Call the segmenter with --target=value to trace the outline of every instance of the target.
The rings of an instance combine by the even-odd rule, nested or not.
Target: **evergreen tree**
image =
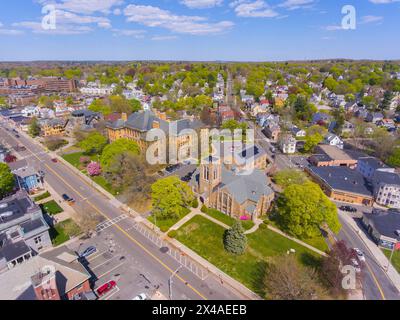
[[[225,250],[233,254],[240,255],[244,254],[245,251],[247,246],[247,239],[245,233],[244,235],[244,230],[240,222],[238,220],[232,227],[231,229],[225,231],[224,238],[223,240],[224,244]]]

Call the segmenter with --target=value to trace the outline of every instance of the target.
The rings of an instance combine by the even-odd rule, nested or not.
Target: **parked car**
[[[67,195],[68,194],[63,194],[62,196],[63,200],[71,204],[75,203],[75,200]]]
[[[142,300],[140,301],[148,300],[147,295],[143,293],[141,294],[140,294],[131,300]]]
[[[115,281],[110,281],[105,284],[99,287],[96,291],[99,297],[104,295],[116,287],[116,285],[117,285]]]
[[[58,159],[54,158],[50,160],[54,163],[58,163]]]
[[[358,259],[360,262],[364,262],[366,261],[364,253],[359,249],[357,248],[355,248],[353,249],[356,254]]]
[[[85,258],[95,253],[96,251],[97,253],[97,250],[95,246],[91,246],[86,249],[79,255],[81,258]]]
[[[355,213],[356,211],[357,213],[357,209],[353,207],[349,206],[341,206],[339,209],[342,211]]]
[[[356,272],[359,273],[361,272],[361,268],[359,263],[358,262],[354,257],[353,259],[351,259],[352,266],[354,267]]]

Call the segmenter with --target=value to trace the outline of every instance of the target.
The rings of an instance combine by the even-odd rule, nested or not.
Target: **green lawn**
[[[79,227],[72,219],[68,219],[55,225],[55,227],[50,229],[50,236],[52,240],[52,242],[54,246],[58,246],[67,241],[70,240],[71,237],[79,235],[81,231]]]
[[[232,226],[235,222],[237,220],[219,211],[214,209],[208,208],[205,213],[211,217],[212,217],[229,226]],[[254,226],[254,222],[250,220],[246,221],[241,221],[242,225],[245,230],[249,230],[250,229]]]
[[[394,268],[400,273],[400,253],[399,251],[395,251],[393,254],[392,260],[391,262]],[[385,255],[389,260],[392,253],[392,251],[387,249],[382,249],[382,250]]]
[[[110,193],[115,196],[117,195],[117,191],[114,190],[109,182],[102,176],[96,176],[94,177],[90,177],[90,178],[104,189]]]
[[[51,216],[54,215],[56,215],[63,212],[64,210],[59,206],[55,200],[51,200],[51,201],[44,203],[40,205],[44,213],[45,213]]]
[[[156,222],[153,215],[148,217],[148,220],[152,223],[156,225],[162,232],[166,232],[167,231],[174,225],[178,222],[188,214],[190,213],[190,209],[184,209],[181,214],[178,218],[168,219],[160,220],[162,219],[156,219]]]
[[[34,197],[34,200],[35,202],[43,200],[50,197],[52,195],[47,191],[41,195]]]
[[[61,157],[75,167],[77,167],[77,169],[80,165],[80,159],[83,155],[84,156],[83,152],[78,152],[76,153],[66,154]]]
[[[245,254],[241,256],[237,256],[227,253],[224,249],[222,240],[225,229],[201,216],[196,216],[178,230],[176,239],[184,244],[225,272],[245,285],[250,289],[259,294],[265,296],[261,286],[264,275],[266,264],[271,257],[287,253],[291,249],[295,249],[297,257],[302,264],[315,267],[319,265],[320,258],[317,254],[298,244],[286,238],[267,229],[261,229],[254,233],[247,236],[248,240],[248,248]]]

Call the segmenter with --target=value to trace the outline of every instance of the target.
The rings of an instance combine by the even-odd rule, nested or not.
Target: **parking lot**
[[[91,239],[75,243],[70,248],[75,251],[80,253],[90,246],[96,246],[96,252],[87,257],[82,259],[82,262],[92,275],[92,287],[96,294],[99,287],[112,281],[116,281],[116,286],[105,294],[99,297],[99,300],[131,300],[141,294],[145,294],[148,299],[159,300],[165,299],[165,289],[159,284],[153,283],[151,277],[146,274],[146,270],[140,264],[133,256],[123,250],[114,240],[110,232],[103,230],[98,235]]]

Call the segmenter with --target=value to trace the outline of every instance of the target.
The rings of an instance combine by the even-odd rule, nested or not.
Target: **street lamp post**
[[[178,267],[179,268],[175,270],[175,271],[170,277],[168,281],[169,289],[169,297],[171,301],[172,299],[172,289],[173,279],[174,277],[179,271],[182,267],[182,265]]]

